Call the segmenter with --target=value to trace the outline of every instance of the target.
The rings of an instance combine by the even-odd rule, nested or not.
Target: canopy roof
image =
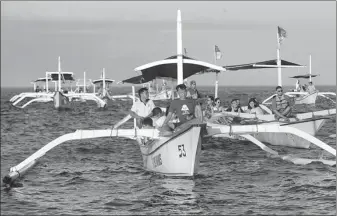
[[[101,79],[93,80],[94,85],[95,84],[98,84],[103,83],[103,78],[99,78]],[[116,81],[108,78],[105,78],[105,83],[110,83],[110,84],[115,82]]]
[[[274,60],[270,60],[252,63],[236,65],[231,65],[225,66],[223,67],[227,70],[234,71],[240,70],[259,69],[274,68],[278,68],[277,63],[277,59],[272,59]],[[298,68],[307,67],[304,65],[302,65],[284,60],[281,60],[281,68]],[[216,70],[205,70],[207,71],[202,71],[205,72],[220,72]]]
[[[177,55],[175,55],[165,59],[146,64],[142,66],[135,68],[135,71],[141,71],[143,80],[142,82],[145,83],[150,81],[156,78],[168,78],[177,79],[177,64],[178,62]],[[183,55],[183,77],[184,79],[200,72],[208,69],[212,69],[221,71],[225,71],[225,68],[208,63],[196,60]],[[137,77],[132,77],[135,79]]]
[[[312,75],[308,74],[304,74],[306,75],[298,75],[290,77],[290,78],[294,78],[298,79],[299,78],[308,79],[311,77],[309,76],[314,77],[318,76],[319,75],[315,75],[311,74]]]
[[[59,73],[61,74],[61,80],[71,81],[75,81],[75,80],[73,76],[73,72],[63,72]],[[52,81],[58,81],[59,72],[46,72],[49,77],[51,77]]]
[[[137,84],[141,84],[146,83],[146,82],[143,76],[141,75],[133,77],[132,77],[128,79],[123,80],[119,83],[126,83]]]
[[[46,78],[44,76],[43,78],[39,78],[32,82],[46,82]],[[47,78],[47,81],[51,81],[52,79],[51,78]]]

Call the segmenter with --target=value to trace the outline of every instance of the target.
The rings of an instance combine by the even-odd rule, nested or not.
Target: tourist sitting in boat
[[[140,100],[136,100],[133,105],[130,111],[129,110],[129,115],[136,119],[137,126],[140,128],[142,127],[142,123],[144,119],[144,118],[153,116],[152,115],[152,110],[153,110],[155,106],[152,100],[149,99],[149,93],[147,88],[142,88],[138,90],[138,93]],[[120,125],[119,121],[113,128],[116,129],[120,126]]]
[[[314,86],[312,82],[309,82],[309,86],[307,88],[308,93],[311,94],[315,92],[316,92],[315,86]]]
[[[248,103],[248,110],[247,108],[246,113],[259,115],[263,115],[264,113],[262,109],[259,105],[259,104],[256,99],[257,98],[250,98],[249,102]]]
[[[203,121],[203,117],[201,108],[199,104],[194,100],[186,97],[187,95],[186,86],[183,84],[179,84],[176,88],[178,95],[179,93],[179,98],[172,101],[168,110],[168,114],[163,124],[163,126],[167,125],[168,123],[172,118],[173,114],[176,114],[179,120],[179,123],[174,123],[175,128],[191,120],[196,118],[200,123]]]
[[[291,116],[291,109],[290,98],[287,96],[283,94],[283,90],[281,86],[277,86],[276,89],[276,94],[272,99],[272,110],[275,116],[275,119],[278,120],[290,121],[289,117]]]
[[[166,117],[162,111],[160,107],[155,107],[152,111],[152,115],[153,125],[155,128],[159,128],[162,127],[163,124],[166,118]]]
[[[214,104],[215,106],[214,101],[214,97],[212,96],[207,96],[207,101],[205,109],[203,112],[203,114],[206,120],[211,118],[213,114]]]
[[[152,129],[154,128],[153,123],[154,125],[153,119],[149,117],[148,117],[144,118],[144,119],[142,123],[142,128],[145,129]]]
[[[302,86],[301,87],[300,92],[306,92],[306,86],[304,85]]]
[[[201,96],[196,88],[196,81],[192,80],[190,83],[190,87],[187,91],[187,93],[186,97],[189,98],[196,99],[201,98]]]
[[[296,82],[295,88],[295,92],[300,92],[301,88],[300,82],[298,79]]]
[[[213,113],[220,113],[226,110],[223,108],[225,107],[221,106],[221,102],[220,98],[216,98],[215,101],[215,103],[213,109]]]
[[[113,98],[109,93],[108,89],[106,87],[106,89],[103,93],[103,83],[100,83],[100,87],[97,93],[96,92],[97,96],[98,96],[103,99],[107,98],[112,100]],[[84,91],[82,90],[84,89],[80,88],[80,93]]]
[[[243,111],[240,106],[240,100],[238,99],[232,99],[231,103],[231,107],[230,107],[225,110],[227,112],[235,112],[242,113]]]

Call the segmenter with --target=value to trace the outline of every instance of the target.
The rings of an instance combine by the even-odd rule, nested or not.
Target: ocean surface
[[[119,138],[103,138],[78,141],[71,141],[64,143],[50,151],[40,159],[36,166],[32,169],[19,181],[23,186],[5,190],[5,184],[1,183],[1,215],[41,215],[70,214],[81,215],[86,214],[97,215],[146,214],[144,215],[175,214],[184,215],[188,214],[255,215],[259,214],[270,215],[336,215],[336,168],[319,163],[314,163],[307,165],[296,165],[280,159],[270,157],[255,145],[247,141],[235,141],[223,138],[212,138],[207,140],[201,153],[199,173],[195,177],[176,178],[163,176],[144,171],[139,148],[135,141]],[[68,111],[55,111],[52,103],[35,103],[24,109],[14,108],[8,101],[14,95],[31,89],[1,88],[1,179],[9,172],[9,168],[18,164],[49,142],[64,134],[73,132],[77,129],[102,129],[110,127],[119,120],[123,118],[132,105],[132,101],[110,101],[107,110],[99,110],[94,103],[77,103]],[[274,87],[219,87],[219,96],[226,105],[234,97],[242,98],[241,104],[245,105],[248,97],[256,96],[260,102],[274,92]],[[329,157],[313,146],[309,149],[297,149],[288,147],[268,146],[279,152],[306,157]],[[336,118],[332,117],[321,129],[317,138],[336,148],[336,139],[328,136],[336,133]],[[300,112],[332,108],[336,105],[324,98],[319,98],[316,106],[296,106],[295,110]],[[131,88],[114,88],[114,95],[129,93]],[[213,92],[213,87],[199,87],[200,93],[207,94]],[[316,87],[321,91],[329,91],[336,92],[336,86]],[[132,128],[132,120],[122,127]],[[167,102],[155,102],[156,105],[167,105]]]

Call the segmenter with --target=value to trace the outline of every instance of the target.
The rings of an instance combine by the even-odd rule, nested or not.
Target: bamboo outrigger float
[[[336,158],[336,150],[298,127],[305,122],[314,122],[322,120],[309,117],[301,122],[289,123],[282,123],[273,121],[271,115],[261,116],[254,115],[246,116],[240,113],[240,117],[248,119],[253,118],[257,118],[261,121],[243,125],[224,125],[208,122],[207,124],[193,120],[181,126],[177,129],[169,136],[161,136],[159,130],[155,129],[140,129],[136,127],[135,120],[133,129],[116,129],[94,130],[78,130],[73,133],[66,134],[52,141],[19,164],[11,168],[9,174],[3,178],[3,182],[7,184],[11,184],[31,168],[37,161],[40,158],[53,148],[67,141],[108,137],[124,137],[138,142],[143,159],[144,169],[157,173],[176,176],[193,176],[198,172],[200,156],[201,145],[203,137],[208,137],[216,135],[236,135],[251,141],[263,150],[279,158],[298,164],[306,164],[317,161],[330,165],[335,165],[337,160],[311,159],[296,158],[286,155],[280,155],[275,151],[266,146],[254,136],[261,134],[289,134],[309,142],[326,151]],[[141,66],[134,70],[142,72],[142,77],[146,82],[158,77],[167,77],[176,78],[178,84],[183,83],[183,79],[208,68],[223,71],[225,71],[225,68],[199,61],[190,59],[185,59],[182,54],[181,15],[178,9],[177,26],[177,48],[178,54],[175,59],[163,60]],[[165,65],[177,73],[167,73],[163,70],[157,70],[161,68]],[[127,116],[119,123],[122,124],[131,118],[131,116]],[[133,101],[136,102],[135,89],[133,86]],[[233,113],[224,113],[220,115],[236,115]],[[316,127],[311,133],[315,133]]]

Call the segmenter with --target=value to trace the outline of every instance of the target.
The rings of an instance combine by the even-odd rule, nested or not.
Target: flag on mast
[[[286,30],[278,26],[278,32],[279,40],[279,44],[281,44],[285,37],[286,39],[287,36],[287,32],[285,31]]]
[[[221,59],[222,55],[222,54],[218,46],[216,44],[215,46],[215,54],[216,60]]]

